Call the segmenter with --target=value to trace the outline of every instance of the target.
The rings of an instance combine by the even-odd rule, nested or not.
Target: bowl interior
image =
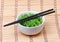
[[[29,14],[30,13],[36,14],[40,12],[32,11],[23,11],[25,12],[20,12],[20,15],[19,13],[16,19],[17,21],[18,17],[19,17],[25,13]],[[34,28],[40,26],[44,24],[44,16],[42,16],[42,24],[32,27],[30,27],[24,26],[19,23],[17,24],[23,27],[30,28]]]

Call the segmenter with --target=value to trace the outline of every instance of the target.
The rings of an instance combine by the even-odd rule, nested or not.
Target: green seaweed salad
[[[31,27],[37,26],[41,24],[42,24],[42,17],[38,17],[38,18],[27,21],[20,23],[20,24],[24,26]],[[35,15],[32,13],[27,13],[29,14],[25,13],[23,14],[22,15],[18,17],[18,20],[26,18],[29,16]]]

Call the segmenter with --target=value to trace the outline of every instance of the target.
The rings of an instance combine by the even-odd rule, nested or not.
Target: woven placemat
[[[0,42],[60,42],[60,0],[0,0]],[[52,9],[50,8],[54,8],[56,12],[51,15],[49,15],[45,16],[45,24],[44,28],[41,32],[41,33],[35,36],[27,36],[22,34],[18,29],[16,25],[9,26],[7,27],[3,27],[4,24],[11,22],[15,20],[16,20],[16,16],[22,11],[27,11],[31,10],[40,12],[45,10]]]

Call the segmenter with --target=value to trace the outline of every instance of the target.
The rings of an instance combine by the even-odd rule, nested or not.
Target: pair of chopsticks
[[[4,27],[15,24],[20,22],[24,22],[29,20],[34,19],[38,17],[47,15],[55,12],[54,9],[51,9],[44,11],[40,13],[37,13],[37,14],[26,18],[19,20],[9,23],[5,25],[4,26]]]

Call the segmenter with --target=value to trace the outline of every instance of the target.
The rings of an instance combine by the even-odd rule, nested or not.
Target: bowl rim
[[[26,28],[36,28],[43,25],[45,21],[45,19],[43,15],[42,18],[42,24],[36,25],[38,26],[30,27],[24,26],[18,23],[18,25],[23,27]],[[40,12],[34,11],[21,11],[23,12],[19,12],[21,13],[17,15],[16,19],[17,21],[18,17],[25,13],[34,13],[35,14]]]

